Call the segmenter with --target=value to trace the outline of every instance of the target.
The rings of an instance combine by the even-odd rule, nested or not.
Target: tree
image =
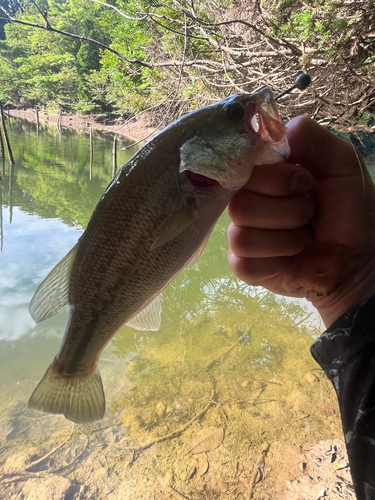
[[[277,94],[291,85],[300,69],[311,74],[314,85],[306,91],[283,99],[280,103],[284,115],[290,117],[303,112],[328,125],[347,128],[353,126],[371,129],[369,118],[375,107],[374,63],[375,57],[375,7],[372,0],[327,0],[301,0],[257,1],[225,0],[217,3],[207,0],[166,0],[162,2],[144,0],[81,0],[31,0],[14,14],[0,5],[0,10],[7,21],[7,48],[0,48],[0,56],[11,62],[9,52],[25,50],[24,59],[11,58],[15,65],[12,75],[19,74],[18,87],[26,86],[30,95],[39,87],[48,90],[43,95],[43,103],[63,102],[72,109],[112,111],[130,115],[151,108],[155,122],[161,123],[234,92],[251,92],[265,84]],[[32,50],[28,52],[26,40],[33,41],[35,31],[44,32],[49,44],[31,43]],[[38,81],[37,75],[43,70],[50,75],[50,81]],[[63,90],[68,81],[70,86],[68,94]],[[45,66],[39,66],[44,58]]]

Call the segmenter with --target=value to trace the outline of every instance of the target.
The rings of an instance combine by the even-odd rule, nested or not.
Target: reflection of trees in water
[[[9,168],[9,186],[8,193],[9,213],[9,221],[10,225],[12,223],[13,213],[13,195],[14,175],[14,165],[10,165]]]
[[[280,438],[281,433],[285,431],[297,441],[305,437],[305,417],[313,436],[321,436],[325,426],[320,409],[323,402],[331,405],[335,397],[328,382],[308,373],[317,368],[309,352],[311,341],[310,331],[298,325],[310,315],[296,303],[282,300],[272,293],[260,288],[251,287],[233,277],[226,262],[225,230],[228,218],[224,218],[215,229],[207,249],[193,270],[184,270],[164,293],[162,325],[159,332],[138,332],[129,328],[123,328],[112,341],[115,354],[124,359],[124,374],[119,376],[117,396],[111,403],[111,408],[126,425],[131,439],[141,443],[148,442],[154,437],[176,431],[197,414],[211,398],[213,405],[202,418],[205,426],[224,426],[233,433],[231,444],[234,448],[242,446],[244,437],[251,436],[252,442],[271,442]],[[319,391],[311,389],[320,381]]]
[[[200,337],[210,331],[221,331],[229,327],[237,329],[239,335],[252,327],[260,331],[271,326],[279,331],[296,330],[296,326],[302,323],[311,315],[296,303],[281,299],[274,294],[260,287],[252,287],[235,278],[231,272],[227,263],[227,249],[225,235],[228,217],[224,217],[215,228],[204,254],[192,270],[186,269],[174,280],[164,292],[164,296],[161,328],[159,332],[141,332],[128,328],[121,329],[112,342],[118,355],[122,357],[127,356],[130,351],[142,352],[146,344],[151,342],[156,348],[159,341],[161,345],[167,340],[173,342],[176,337],[183,337],[190,334],[200,342]]]
[[[258,317],[265,315],[272,321],[279,321],[285,324],[286,318],[290,318],[290,323],[299,322],[308,316],[305,310],[295,303],[286,301],[279,298],[274,294],[261,287],[252,287],[234,277],[226,262],[227,250],[219,256],[216,247],[212,245],[207,251],[206,255],[198,263],[195,270],[184,271],[180,278],[175,281],[166,292],[168,304],[171,304],[172,316],[179,315],[181,321],[186,318],[193,322],[195,316],[205,314],[212,318],[227,315],[233,318],[233,313],[241,314],[242,319],[248,316],[251,323],[254,315]]]
[[[112,139],[108,137],[94,137],[94,157],[92,181],[89,181],[89,138],[83,134],[78,134],[73,131],[64,129],[61,140],[55,128],[42,128],[37,140],[36,124],[24,121],[11,119],[10,138],[13,146],[16,163],[12,173],[13,177],[4,174],[4,184],[7,188],[4,192],[3,202],[7,205],[17,206],[27,213],[39,215],[44,218],[51,218],[58,217],[68,225],[77,225],[86,226],[98,200],[106,188],[112,177]],[[130,158],[131,152],[122,153],[123,158]]]
[[[2,202],[2,194],[3,192],[2,183],[0,180],[0,252],[4,251],[3,250],[3,221]]]
[[[100,148],[96,148],[97,154],[93,170],[93,182],[88,182],[88,171],[89,149],[88,137],[78,135],[69,131],[61,143],[56,135],[51,133],[41,134],[37,142],[35,124],[30,125],[30,134],[21,133],[17,135],[16,130],[21,130],[24,122],[12,120],[12,136],[15,147],[16,158],[21,159],[4,179],[3,203],[20,207],[25,212],[43,217],[59,217],[67,224],[79,224],[85,226],[89,219],[97,201],[110,180],[112,171],[112,140],[103,141]],[[227,214],[217,225],[202,256],[192,270],[184,270],[165,292],[165,296],[161,335],[167,331],[185,333],[205,321],[218,325],[230,326],[235,322],[245,325],[269,321],[285,325],[300,321],[307,314],[298,306],[291,303],[283,303],[273,295],[263,290],[250,287],[234,278],[229,268],[226,257],[227,253],[226,230],[229,220]],[[127,329],[119,334],[127,340],[119,350],[125,354],[139,346],[142,338],[145,342],[150,334]]]

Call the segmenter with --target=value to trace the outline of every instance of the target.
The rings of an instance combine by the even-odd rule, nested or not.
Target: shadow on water
[[[1,191],[2,221],[0,264],[0,347],[0,498],[76,499],[257,498],[286,499],[287,482],[301,474],[301,444],[342,437],[337,404],[330,384],[309,354],[309,346],[320,333],[308,304],[283,300],[264,290],[249,287],[235,279],[228,269],[225,233],[229,218],[225,213],[217,225],[202,257],[192,270],[184,270],[164,293],[162,328],[157,332],[140,332],[124,326],[103,353],[100,364],[107,400],[107,410],[103,421],[84,426],[75,425],[61,417],[39,413],[27,408],[28,398],[58,349],[67,318],[66,310],[37,326],[28,314],[28,304],[37,286],[49,271],[75,244],[112,175],[112,137],[95,136],[91,182],[89,168],[90,153],[88,136],[64,130],[61,137],[55,129],[41,128],[37,141],[35,125],[13,119],[9,130],[17,164],[10,170],[5,166]],[[119,165],[125,163],[130,154],[119,150],[123,144],[118,142]],[[266,459],[262,466],[258,465],[259,457]]]

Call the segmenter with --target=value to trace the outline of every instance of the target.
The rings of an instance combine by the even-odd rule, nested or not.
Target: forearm
[[[311,348],[312,355],[325,371],[327,375],[332,381],[338,397],[340,408],[343,428],[357,500],[375,500],[375,296],[372,296],[346,313],[327,330]]]

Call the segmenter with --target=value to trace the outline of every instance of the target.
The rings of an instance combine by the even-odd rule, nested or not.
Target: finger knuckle
[[[291,256],[299,254],[303,249],[305,245],[306,239],[304,235],[301,231],[294,231],[289,234],[289,236],[286,240],[285,249],[284,247],[285,255],[287,256]]]
[[[231,248],[234,254],[238,256],[242,256],[246,255],[251,244],[251,239],[249,235],[249,231],[245,228],[235,226],[231,233],[230,240],[229,240]]]
[[[235,276],[246,283],[252,285],[254,281],[252,274],[249,268],[249,259],[241,258],[237,257],[237,256],[233,254],[228,257],[229,261],[230,267]]]
[[[246,225],[247,220],[249,215],[252,211],[252,207],[251,196],[249,196],[247,192],[239,192],[231,201],[228,208],[229,215],[234,224],[242,225]]]
[[[314,211],[314,206],[312,201],[309,197],[305,197],[300,200],[298,209],[295,209],[295,207],[292,207],[292,216],[294,220],[295,227],[297,228],[305,226],[311,219]]]

